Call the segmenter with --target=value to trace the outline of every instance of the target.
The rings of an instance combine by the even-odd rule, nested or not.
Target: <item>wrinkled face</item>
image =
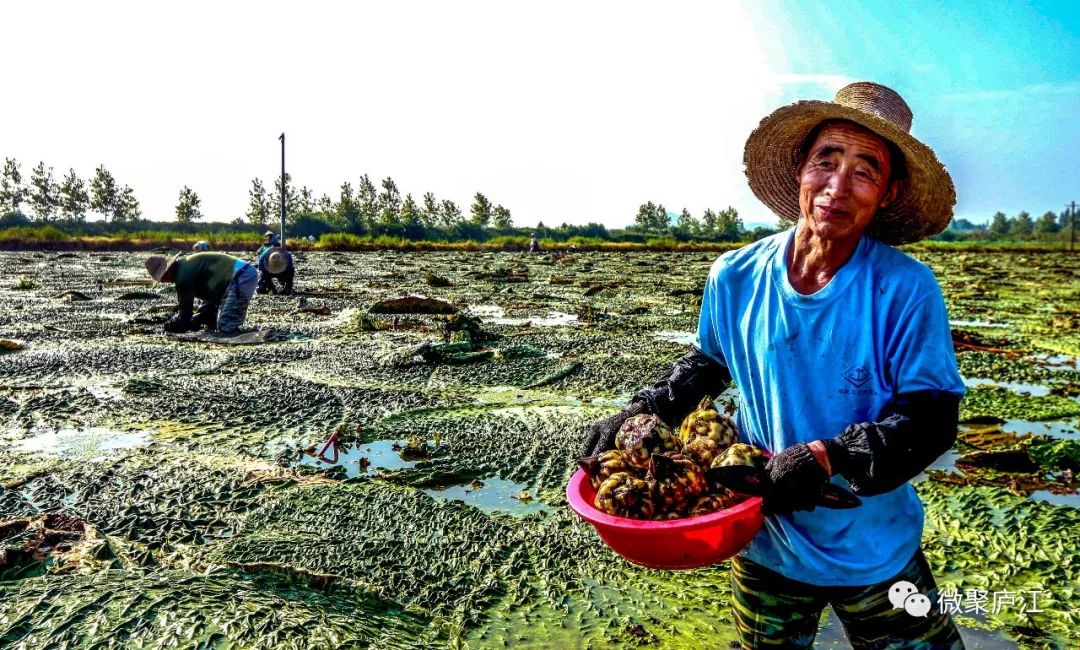
[[[796,171],[799,188],[801,219],[815,236],[829,240],[858,240],[879,209],[888,205],[895,197],[895,187],[890,185],[891,159],[887,144],[881,137],[852,123],[835,123],[822,128],[807,153],[807,158]]]

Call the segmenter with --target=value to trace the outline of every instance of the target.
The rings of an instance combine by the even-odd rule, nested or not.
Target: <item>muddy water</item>
[[[310,253],[298,258],[297,297],[256,296],[248,318],[250,325],[275,328],[286,340],[244,347],[215,346],[163,336],[153,321],[167,315],[171,289],[146,283],[140,254],[59,256],[47,253],[0,253],[0,336],[26,345],[0,356],[0,520],[61,511],[100,530],[109,547],[59,573],[0,582],[0,646],[255,647],[639,647],[722,647],[734,639],[727,565],[679,573],[643,571],[620,560],[565,506],[564,489],[588,424],[615,411],[634,391],[663,374],[690,342],[698,316],[684,288],[700,285],[714,254],[519,255],[488,253]],[[1075,442],[1077,401],[1031,389],[1062,387],[1080,350],[1080,335],[1048,326],[1047,309],[1068,320],[1080,283],[1065,257],[922,255],[941,279],[955,326],[979,332],[993,350],[972,363],[972,416],[998,416],[1001,428],[1064,444]],[[1057,595],[1040,614],[1001,613],[984,621],[996,634],[964,627],[971,648],[1011,639],[1022,647],[1066,647],[1080,640],[1067,612],[1077,604],[1063,587],[1080,581],[1074,538],[1078,510],[1055,495],[1017,496],[1004,483],[972,486],[921,479],[916,487],[927,506],[926,548],[935,575],[959,588],[1022,589],[1038,583]],[[366,314],[376,301],[420,294],[453,302],[475,316],[466,349],[439,356],[401,353],[461,340],[444,316]],[[301,453],[337,431],[344,441],[332,463]],[[425,459],[404,459],[392,446],[419,436],[437,451]],[[1072,448],[1041,445],[1046,463],[1067,463]],[[932,467],[947,470],[969,449],[960,441]],[[836,621],[824,618],[821,644],[844,643]],[[17,270],[30,272],[38,288],[11,290]],[[91,300],[54,299],[65,291],[80,291]],[[446,288],[428,285],[428,272],[450,281]],[[1016,446],[1008,436],[985,439]],[[63,275],[41,272],[61,264]]]

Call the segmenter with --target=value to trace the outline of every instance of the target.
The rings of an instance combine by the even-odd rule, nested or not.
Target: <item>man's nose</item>
[[[826,186],[826,190],[830,196],[845,196],[850,193],[851,185],[851,171],[845,166],[841,166],[830,176]]]

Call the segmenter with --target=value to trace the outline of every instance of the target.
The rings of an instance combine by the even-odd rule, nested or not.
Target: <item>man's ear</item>
[[[895,201],[901,190],[899,179],[891,182],[885,194],[879,204],[879,208],[884,209]]]

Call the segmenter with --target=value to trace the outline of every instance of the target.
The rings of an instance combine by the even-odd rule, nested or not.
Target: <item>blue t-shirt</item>
[[[896,394],[931,389],[963,394],[965,388],[957,369],[943,295],[930,269],[896,249],[864,235],[853,254],[825,287],[811,295],[800,295],[787,281],[786,253],[794,228],[721,256],[711,267],[703,298],[698,333],[699,349],[728,368],[739,391],[738,426],[741,440],[773,452],[801,442],[835,437],[852,423],[875,421]],[[864,586],[891,578],[903,568],[920,544],[923,522],[923,506],[909,483],[890,492],[862,499],[862,506],[847,511],[824,508],[767,518],[763,528],[741,554],[792,579],[816,585]],[[846,487],[845,479],[834,475],[833,482]]]

